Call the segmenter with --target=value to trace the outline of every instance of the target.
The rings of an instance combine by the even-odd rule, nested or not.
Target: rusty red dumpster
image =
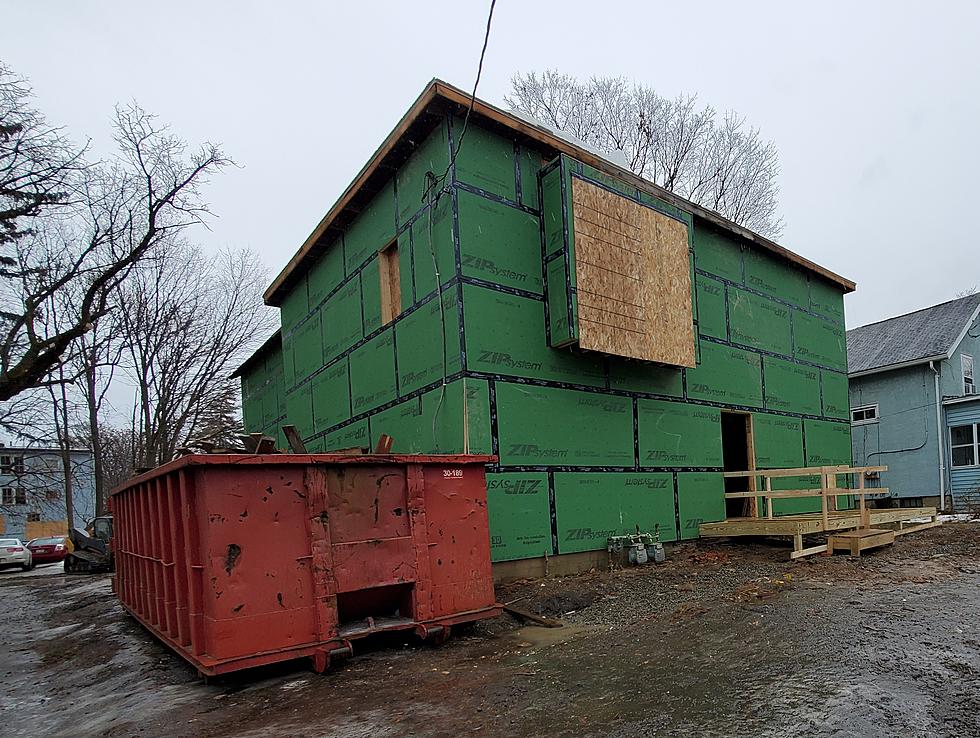
[[[500,614],[492,586],[484,465],[493,458],[484,456],[315,455],[189,455],[134,478],[111,493],[116,571],[113,588],[125,609],[206,676],[299,657],[311,657],[316,671],[324,671],[332,655],[351,653],[351,640],[387,629],[414,629],[421,637],[444,638],[452,625]]]

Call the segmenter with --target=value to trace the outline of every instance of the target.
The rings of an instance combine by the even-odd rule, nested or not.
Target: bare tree
[[[180,446],[204,436],[224,444],[237,430],[237,387],[230,374],[252,346],[271,332],[276,316],[262,304],[261,293],[266,279],[256,257],[248,251],[224,252],[212,258],[191,247],[177,242],[157,252],[154,258],[138,267],[120,290],[122,324],[128,358],[126,370],[136,387],[136,427],[139,451],[136,466],[151,467],[170,460]]]
[[[0,236],[4,247],[0,302],[0,402],[41,384],[75,340],[86,334],[107,310],[113,291],[154,247],[199,222],[208,212],[198,190],[211,173],[230,163],[215,145],[207,143],[195,152],[135,104],[117,109],[114,123],[118,155],[111,163],[85,167],[81,162],[81,152],[72,150],[58,131],[46,125],[42,116],[30,106],[28,88],[0,69],[0,211]],[[60,314],[59,327],[54,331],[44,312],[54,303]]]
[[[668,100],[649,87],[621,78],[593,78],[584,82],[550,69],[539,76],[536,72],[514,74],[511,92],[504,100],[511,108],[534,117],[553,128],[569,134],[602,152],[622,152],[629,170],[685,198],[717,212],[735,222],[768,237],[778,238],[783,225],[778,215],[778,154],[772,141],[764,140],[757,129],[746,125],[744,118],[730,111],[720,118],[711,106],[700,106],[695,96],[682,96]]]

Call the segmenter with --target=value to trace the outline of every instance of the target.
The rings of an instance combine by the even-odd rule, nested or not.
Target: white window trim
[[[961,363],[961,371],[963,379],[963,395],[965,396],[977,393],[974,375],[974,356],[965,353],[960,355]],[[969,365],[969,373],[966,366]]]
[[[852,407],[850,410],[851,425],[853,426],[871,424],[875,424],[879,422],[879,412],[878,403]],[[874,409],[875,417],[872,419],[855,420],[854,417],[856,413],[870,409]]]
[[[950,467],[953,469],[962,469],[977,468],[980,464],[980,438],[980,434],[976,423],[964,423],[953,426],[949,426],[948,430],[949,448],[950,448],[949,455]],[[953,458],[953,448],[968,448],[972,444],[952,444],[952,430],[956,427],[970,426],[973,430],[973,441],[972,443],[974,464],[964,465],[955,465]]]

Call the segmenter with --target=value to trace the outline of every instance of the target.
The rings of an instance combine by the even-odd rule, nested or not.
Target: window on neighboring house
[[[13,457],[8,455],[0,456],[0,472],[5,473],[13,473]]]
[[[879,418],[878,413],[878,404],[855,407],[851,409],[851,421],[852,425],[857,425],[871,423],[877,423]]]
[[[14,492],[13,488],[2,488],[2,504],[7,505],[14,505]]]
[[[22,488],[14,488],[15,505],[23,505],[27,504],[27,497],[26,490]]]
[[[974,360],[972,355],[961,354],[961,365],[963,377],[963,395],[969,395],[976,394],[976,387],[974,383]]]
[[[39,512],[28,512],[27,517],[27,522],[40,522],[41,516]]]
[[[950,428],[951,461],[953,467],[969,467],[976,466],[978,457],[977,448],[977,428],[976,424],[955,426]]]
[[[61,497],[60,490],[56,489],[45,489],[44,494],[45,500],[50,501],[58,501]]]
[[[381,309],[382,325],[388,324],[402,312],[401,305],[400,274],[398,243],[396,240],[380,252],[379,263],[381,299]]]

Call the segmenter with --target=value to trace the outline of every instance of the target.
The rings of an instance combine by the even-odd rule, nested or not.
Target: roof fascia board
[[[849,378],[857,378],[880,373],[916,366],[923,364],[927,364],[931,361],[939,361],[948,359],[947,354],[937,354],[937,355],[920,358],[907,361],[859,371],[847,374]]]
[[[942,402],[943,405],[951,405],[969,402],[980,402],[980,395],[967,395],[959,397],[944,399]]]

